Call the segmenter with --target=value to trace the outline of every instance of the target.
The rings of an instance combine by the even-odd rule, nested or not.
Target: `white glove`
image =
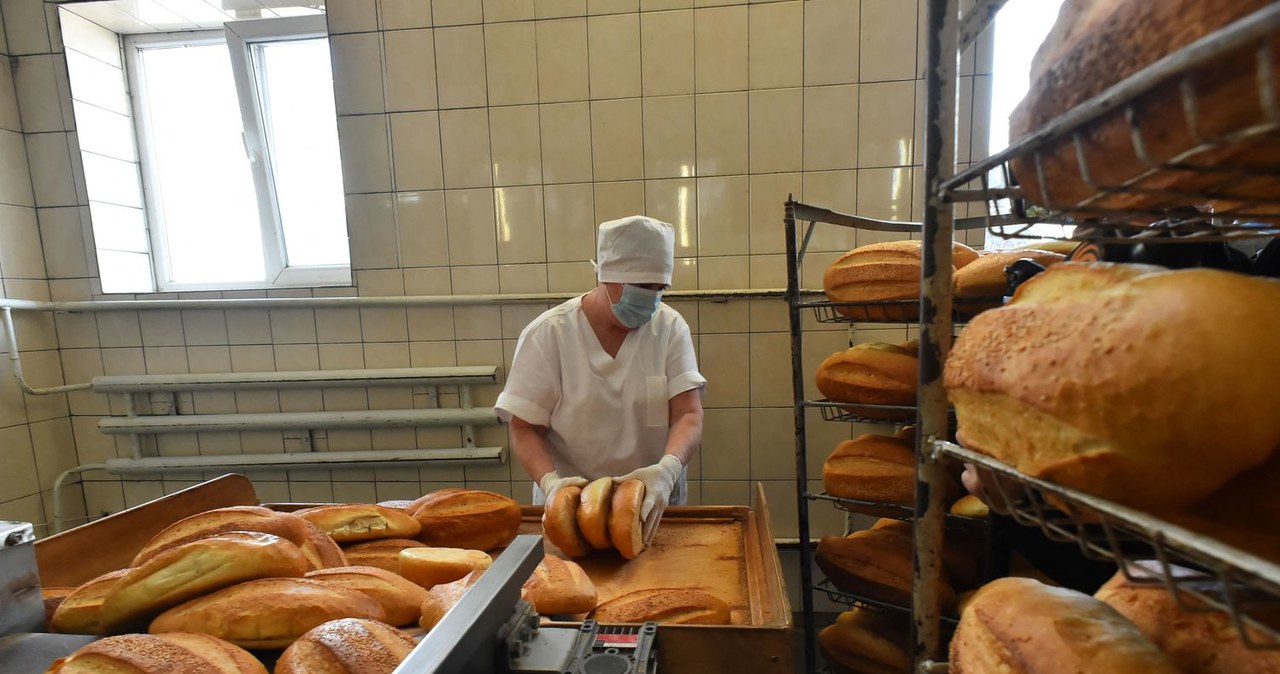
[[[545,502],[549,504],[555,491],[563,487],[574,486],[582,487],[588,483],[586,479],[582,477],[572,477],[562,478],[555,470],[545,473],[539,482],[539,486],[545,497]]]
[[[643,522],[644,544],[649,545],[652,541],[663,513],[668,504],[673,489],[683,470],[682,462],[673,455],[665,455],[658,463],[634,470],[627,474],[613,479],[616,484],[631,480],[639,480],[645,483],[645,496],[641,509],[640,516]]]

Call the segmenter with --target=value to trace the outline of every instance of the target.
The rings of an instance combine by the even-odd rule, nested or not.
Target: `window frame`
[[[144,210],[150,244],[155,287],[157,292],[289,288],[351,285],[352,271],[350,264],[330,265],[288,266],[285,237],[275,190],[261,88],[250,52],[258,44],[328,37],[325,15],[302,16],[227,22],[222,29],[126,35],[124,54],[134,116],[140,168],[143,182]],[[225,44],[229,52],[244,132],[242,136],[254,183],[265,271],[263,280],[231,282],[174,282],[173,278],[154,151],[150,134],[151,122],[148,113],[145,70],[138,55],[141,49],[161,46]]]

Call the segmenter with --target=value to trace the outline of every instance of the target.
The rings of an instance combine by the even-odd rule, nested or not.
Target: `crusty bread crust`
[[[544,535],[549,542],[570,557],[581,557],[591,552],[592,548],[580,532],[577,517],[582,489],[576,486],[569,486],[555,490],[551,499],[545,504],[542,522]]]
[[[374,567],[349,566],[309,572],[305,577],[359,591],[376,600],[383,608],[386,622],[391,625],[404,625],[417,622],[420,617],[421,605],[426,598],[426,590],[414,583],[394,573]]]
[[[327,622],[310,630],[287,648],[276,664],[274,674],[315,674],[321,672],[351,674],[390,674],[409,654],[417,644],[411,636],[385,623],[373,620],[348,618]]]
[[[730,625],[731,618],[729,606],[721,599],[704,591],[687,588],[649,588],[635,591],[621,595],[600,604],[590,615],[600,623],[640,623],[651,621],[668,624]]]
[[[413,516],[400,510],[369,504],[340,504],[314,507],[298,511],[297,515],[313,523],[338,543],[345,543],[386,538],[412,538],[420,533],[421,525]]]
[[[83,646],[70,656],[55,661],[49,670],[49,674],[74,674],[130,672],[199,672],[203,674],[267,674],[265,667],[249,653],[232,644],[208,635],[197,633],[172,633],[163,635],[131,634],[105,638]]]
[[[589,483],[582,491],[576,517],[579,530],[588,543],[595,549],[611,549],[612,545],[608,531],[608,519],[614,488],[613,480],[608,476]]]
[[[347,546],[342,550],[348,565],[357,566],[372,566],[395,573],[399,573],[399,554],[401,550],[408,548],[427,547],[424,543],[415,540],[403,539],[381,539]]]
[[[546,555],[522,588],[522,597],[534,605],[536,612],[546,615],[579,614],[591,611],[597,605],[597,593],[594,583],[579,564],[551,555]]]
[[[633,559],[644,549],[643,528],[640,513],[645,495],[645,486],[641,480],[629,480],[616,486],[614,493],[609,516],[609,533],[612,544],[625,559]]]
[[[916,474],[915,467],[914,442],[908,439],[879,435],[867,434],[840,443],[823,463],[824,486],[829,494],[839,497],[891,503],[908,504],[913,503]]]
[[[421,523],[422,529],[417,539],[429,545],[489,550],[507,545],[515,538],[521,519],[520,507],[516,501],[506,496],[492,492],[477,490],[463,490],[451,491],[441,490],[423,498],[424,502],[414,513],[414,517]]]

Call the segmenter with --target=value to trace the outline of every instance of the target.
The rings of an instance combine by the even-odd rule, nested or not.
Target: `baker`
[[[519,339],[505,386],[494,407],[501,418],[509,423],[515,456],[534,481],[532,502],[543,505],[558,488],[582,485],[608,475],[618,482],[637,478],[645,483],[645,498],[641,510],[645,543],[651,541],[666,505],[687,503],[686,467],[700,443],[703,415],[701,393],[706,380],[698,371],[690,331],[680,314],[661,302],[662,292],[670,286],[674,264],[674,233],[672,225],[640,215],[604,222],[597,233],[597,287],[541,314],[525,328]]]

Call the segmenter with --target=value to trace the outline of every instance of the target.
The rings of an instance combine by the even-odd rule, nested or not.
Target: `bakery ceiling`
[[[284,17],[324,13],[324,0],[110,0],[99,2],[73,2],[61,3],[61,8],[121,35],[220,28],[226,21]]]

